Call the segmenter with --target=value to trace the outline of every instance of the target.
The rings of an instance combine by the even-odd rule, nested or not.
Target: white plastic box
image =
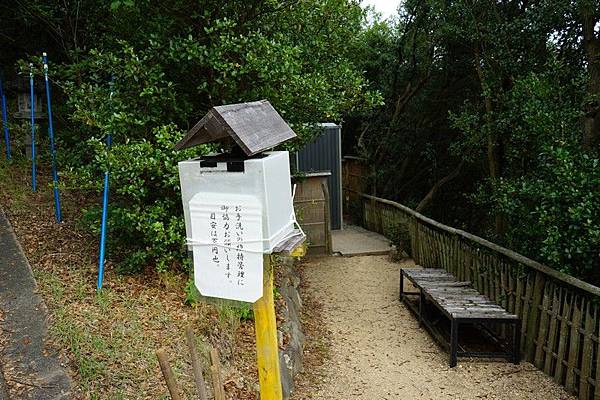
[[[244,172],[233,172],[227,170],[227,162],[217,162],[215,166],[201,166],[201,160],[197,159],[183,161],[179,163],[179,169],[184,213],[187,237],[193,241],[192,233],[189,201],[197,194],[205,193],[226,199],[228,194],[234,195],[239,194],[257,196],[262,206],[263,253],[271,253],[274,247],[293,232],[294,228],[293,219],[293,212],[289,160],[289,153],[286,151],[264,152],[262,158],[251,158],[243,161]]]

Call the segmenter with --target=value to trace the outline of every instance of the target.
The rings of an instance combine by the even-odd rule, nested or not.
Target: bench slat
[[[400,272],[400,299],[404,300],[407,295],[416,295],[420,296],[418,309],[409,302],[405,303],[419,316],[419,325],[424,324],[435,337],[443,341],[440,334],[435,332],[433,325],[429,324],[423,316],[423,305],[426,300],[432,303],[444,314],[450,319],[450,367],[456,366],[458,356],[484,357],[500,356],[509,358],[513,363],[518,364],[520,359],[519,355],[521,324],[520,319],[514,314],[510,313],[487,297],[475,290],[469,281],[459,281],[450,273],[442,269],[402,268]],[[459,352],[458,334],[460,325],[464,323],[483,323],[485,327],[485,322],[491,322],[503,325],[503,331],[506,323],[512,326],[512,344],[510,352]],[[404,281],[406,277],[419,292],[404,292]],[[498,297],[498,292],[493,294]],[[486,328],[489,333],[494,334]]]
[[[426,296],[436,303],[453,318],[468,319],[500,319],[504,320],[511,319],[517,319],[516,315],[510,313],[473,288],[471,282],[465,281],[457,281],[453,275],[444,270],[431,268],[427,269],[403,268],[402,272],[417,288],[422,290]]]

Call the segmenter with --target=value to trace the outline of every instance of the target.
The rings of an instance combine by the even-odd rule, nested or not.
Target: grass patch
[[[189,399],[195,395],[192,371],[184,336],[184,328],[191,325],[198,337],[207,370],[209,346],[217,347],[222,355],[228,398],[244,400],[256,398],[257,383],[252,322],[239,319],[242,313],[202,302],[187,305],[185,288],[190,277],[180,272],[157,272],[151,267],[139,275],[119,275],[111,263],[107,263],[104,290],[96,293],[97,245],[98,239],[78,226],[82,209],[92,202],[99,201],[98,196],[71,190],[61,190],[64,224],[54,223],[52,190],[49,185],[49,169],[44,165],[39,166],[39,192],[32,193],[29,185],[29,164],[19,160],[11,164],[0,160],[0,202],[12,224],[31,264],[40,292],[49,309],[49,332],[53,345],[68,359],[77,399],[169,399],[154,351],[161,347],[166,348],[177,378]]]

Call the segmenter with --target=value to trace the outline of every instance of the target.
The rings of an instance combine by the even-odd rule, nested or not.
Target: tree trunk
[[[585,2],[581,7],[581,14],[583,26],[583,33],[584,39],[583,43],[587,58],[588,68],[588,86],[587,93],[590,100],[586,103],[585,112],[583,145],[586,150],[590,149],[599,142],[600,138],[600,39],[594,30],[599,18],[595,14],[592,2]]]
[[[487,149],[487,157],[489,173],[490,176],[493,180],[502,177],[502,142],[494,132],[488,132]],[[479,50],[475,50],[475,63],[477,73],[483,93],[485,110],[486,110],[486,122],[489,123],[493,109],[492,100],[485,79],[481,64],[482,62],[482,58]],[[495,233],[501,238],[506,230],[505,217],[499,213],[495,215]]]
[[[497,178],[501,176],[501,144],[497,136],[494,132],[489,132],[487,143],[487,156],[489,173],[491,178]],[[484,105],[486,113],[486,122],[490,123],[490,117],[493,110],[492,100],[485,79],[482,67],[481,66],[482,60],[479,50],[475,51],[475,63],[476,69],[483,95]]]
[[[401,114],[404,110],[410,101],[425,85],[429,79],[431,75],[431,70],[428,70],[426,74],[420,78],[415,86],[413,87],[411,82],[408,83],[403,93],[396,100],[395,106],[391,121],[392,126],[396,124]]]
[[[421,212],[425,209],[430,206],[434,198],[439,192],[445,184],[456,178],[459,174],[465,162],[466,161],[462,160],[461,161],[455,170],[437,182],[435,184],[430,190],[427,194],[420,202],[416,208],[416,212]]]

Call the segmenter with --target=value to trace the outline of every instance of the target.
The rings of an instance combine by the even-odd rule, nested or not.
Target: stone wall
[[[300,282],[300,278],[294,266],[294,259],[291,257],[280,257],[277,267],[277,288],[283,302],[280,310],[283,320],[278,329],[278,341],[280,344],[280,360],[281,376],[284,398],[287,400],[294,389],[294,377],[303,369],[303,349],[305,341],[305,337],[302,330],[301,317],[301,313],[302,303],[299,291]]]

